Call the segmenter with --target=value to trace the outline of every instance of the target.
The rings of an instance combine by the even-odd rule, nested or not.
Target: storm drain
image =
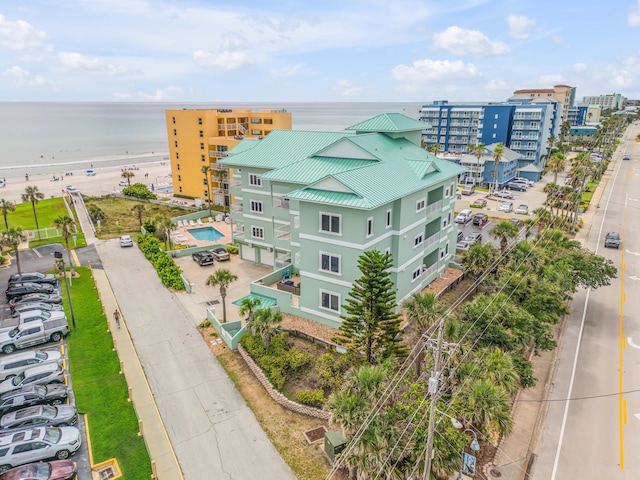
[[[325,434],[327,430],[323,425],[312,430],[305,432],[304,431],[304,435],[307,440],[310,444],[314,443],[323,439]]]
[[[107,480],[115,478],[117,474],[116,470],[113,465],[108,465],[97,470],[100,480]]]
[[[499,478],[502,476],[502,473],[497,469],[494,468],[489,471],[491,472],[489,472],[492,477]]]
[[[210,306],[219,304],[221,302],[218,300],[211,300],[213,301],[209,301],[205,302],[207,306]]]

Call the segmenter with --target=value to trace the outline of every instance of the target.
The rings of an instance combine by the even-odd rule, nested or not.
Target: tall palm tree
[[[486,153],[486,148],[484,144],[485,143],[480,142],[480,143],[473,145],[469,145],[468,149],[470,153],[476,157],[478,161],[478,165],[479,167],[480,160]]]
[[[159,227],[162,234],[164,238],[165,246],[165,250],[171,250],[172,246],[171,237],[171,233],[176,227],[176,226],[171,219],[165,216],[166,217],[161,217],[158,221]]]
[[[504,144],[501,142],[494,147],[494,149],[492,153],[492,157],[494,161],[494,166],[492,176],[494,183],[494,192],[498,190],[499,165],[501,160],[504,155]]]
[[[557,183],[558,172],[559,173],[564,171],[567,165],[566,157],[563,153],[559,152],[554,152],[556,153],[552,154],[548,161],[547,166],[552,173],[554,173],[554,183]]]
[[[142,227],[143,223],[143,214],[146,210],[144,205],[142,204],[135,204],[131,209],[137,216],[138,218],[140,227]]]
[[[135,175],[132,171],[126,170],[122,172],[121,177],[127,180],[128,186],[131,186],[131,177],[132,179]]]
[[[38,222],[35,205],[46,196],[41,192],[39,190],[37,186],[27,186],[24,193],[20,196],[23,202],[31,202],[36,226],[36,228],[38,235],[38,239],[40,239],[39,225]]]
[[[250,323],[250,328],[252,332],[261,336],[266,348],[269,348],[272,337],[280,330],[279,326],[283,319],[281,311],[271,308],[263,308],[255,311],[253,319]]]
[[[18,247],[20,243],[26,239],[26,238],[21,227],[14,227],[16,228],[11,228],[4,232],[2,232],[2,237],[0,241],[1,245],[7,246],[13,249],[16,259],[17,271],[20,275],[21,271],[19,255]]]
[[[61,215],[54,220],[54,224],[55,224],[57,228],[61,229],[62,236],[64,240],[68,255],[68,259],[70,268],[70,274],[72,278],[74,274],[74,269],[72,259],[70,253],[69,243],[69,239],[72,235],[75,228],[75,223],[73,219],[66,215]]]
[[[218,269],[206,279],[206,286],[213,286],[211,287],[219,286],[223,309],[223,323],[226,323],[226,299],[227,289],[228,285],[239,278],[226,269]]]
[[[430,145],[427,147],[427,150],[435,156],[437,156],[440,151],[440,145],[439,143],[435,143]]]
[[[15,210],[15,204],[12,202],[4,199],[0,199],[0,209],[2,212],[4,218],[5,226],[8,231],[9,228],[7,218],[8,211],[9,212],[14,212]]]
[[[459,396],[463,405],[460,411],[464,413],[464,419],[493,441],[498,439],[500,435],[508,435],[513,429],[513,419],[511,415],[511,403],[509,394],[500,386],[488,379],[481,379],[470,382]]]
[[[252,322],[254,315],[254,313],[258,308],[261,304],[261,299],[251,296],[247,296],[242,299],[239,303],[239,314],[244,317],[246,314],[247,318],[247,322]]]
[[[518,238],[519,233],[518,227],[509,221],[501,221],[490,230],[490,234],[496,237],[500,238],[500,251],[503,255],[510,239]]]
[[[226,196],[224,187],[224,183],[228,176],[228,171],[223,168],[221,169],[217,169],[214,173],[216,176],[219,186],[223,201],[223,209],[226,213]]]
[[[443,309],[439,303],[437,296],[433,293],[429,293],[415,292],[403,302],[402,306],[405,310],[406,316],[410,323],[416,326],[417,333],[420,337],[420,341],[422,341],[421,337],[424,331],[430,326],[435,323],[443,312]],[[415,356],[416,374],[419,378],[421,375],[421,371],[424,355],[424,349],[419,347]]]
[[[211,215],[211,204],[212,200],[211,183],[209,176],[209,172],[211,168],[210,165],[204,165],[201,169],[202,173],[204,174],[204,178],[205,184],[207,187],[207,199],[209,215]]]

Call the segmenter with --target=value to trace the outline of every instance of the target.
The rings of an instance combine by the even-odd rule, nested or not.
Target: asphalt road
[[[591,291],[581,291],[575,296],[559,361],[558,369],[533,478],[539,480],[560,480],[570,478],[589,479],[640,479],[640,457],[637,453],[640,446],[640,318],[637,313],[640,309],[640,225],[637,220],[640,209],[640,144],[632,142],[640,128],[632,126],[617,154],[613,173],[604,191],[588,240],[588,247],[613,261],[619,272],[619,278],[613,280],[610,286]],[[623,235],[623,245],[620,250],[604,248],[604,237],[609,230]],[[631,153],[632,161],[622,161],[622,152]]]
[[[254,416],[197,330],[190,315],[173,293],[163,286],[153,268],[137,248],[120,249],[118,239],[96,243],[100,256],[156,401],[158,408],[186,480],[215,479],[223,480],[260,478],[264,480],[282,480],[295,478],[267,437]]]

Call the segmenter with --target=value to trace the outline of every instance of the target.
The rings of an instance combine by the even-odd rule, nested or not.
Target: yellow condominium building
[[[563,105],[562,110],[562,117],[561,124],[568,120],[568,109],[575,104],[575,99],[576,87],[572,87],[567,85],[556,85],[551,89],[523,89],[514,91],[514,95],[522,94],[527,95],[533,98],[552,98]]]
[[[166,124],[174,194],[186,197],[203,199],[217,205],[228,205],[228,175],[225,169],[216,165],[217,160],[227,156],[227,152],[245,138],[260,139],[274,130],[291,130],[292,124],[291,113],[281,110],[266,110],[254,111],[246,109],[181,109],[177,110],[166,110]]]

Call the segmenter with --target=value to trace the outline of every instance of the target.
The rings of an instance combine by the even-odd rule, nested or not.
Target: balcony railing
[[[289,210],[289,199],[282,197],[273,197],[273,201],[272,203],[274,208]]]
[[[244,227],[244,225],[240,225],[233,229],[232,235],[235,237],[240,238],[244,238],[245,234]]]
[[[428,215],[435,212],[440,211],[442,208],[442,200],[439,200],[435,202],[426,206],[426,214]]]
[[[283,268],[291,264],[291,255],[289,254],[283,254],[285,255],[279,254],[275,260],[275,265],[276,269]]]
[[[240,175],[234,174],[234,175],[231,179],[231,186],[234,187],[241,187],[242,185],[242,178]]]
[[[241,203],[235,203],[230,206],[231,213],[238,213],[242,214],[243,212],[243,204]]]
[[[437,263],[432,265],[429,267],[425,267],[427,266],[423,265],[422,274],[423,277],[427,277],[431,275],[437,271]]]
[[[289,240],[290,239],[291,227],[290,225],[280,225],[274,229],[274,236],[277,238],[285,240]]]
[[[434,244],[438,242],[439,238],[439,233],[435,233],[437,234],[432,235],[425,240],[424,243],[424,248],[427,248]]]
[[[209,152],[209,156],[213,158],[223,158],[228,156],[228,153],[225,151],[218,151],[212,150],[210,151]]]

